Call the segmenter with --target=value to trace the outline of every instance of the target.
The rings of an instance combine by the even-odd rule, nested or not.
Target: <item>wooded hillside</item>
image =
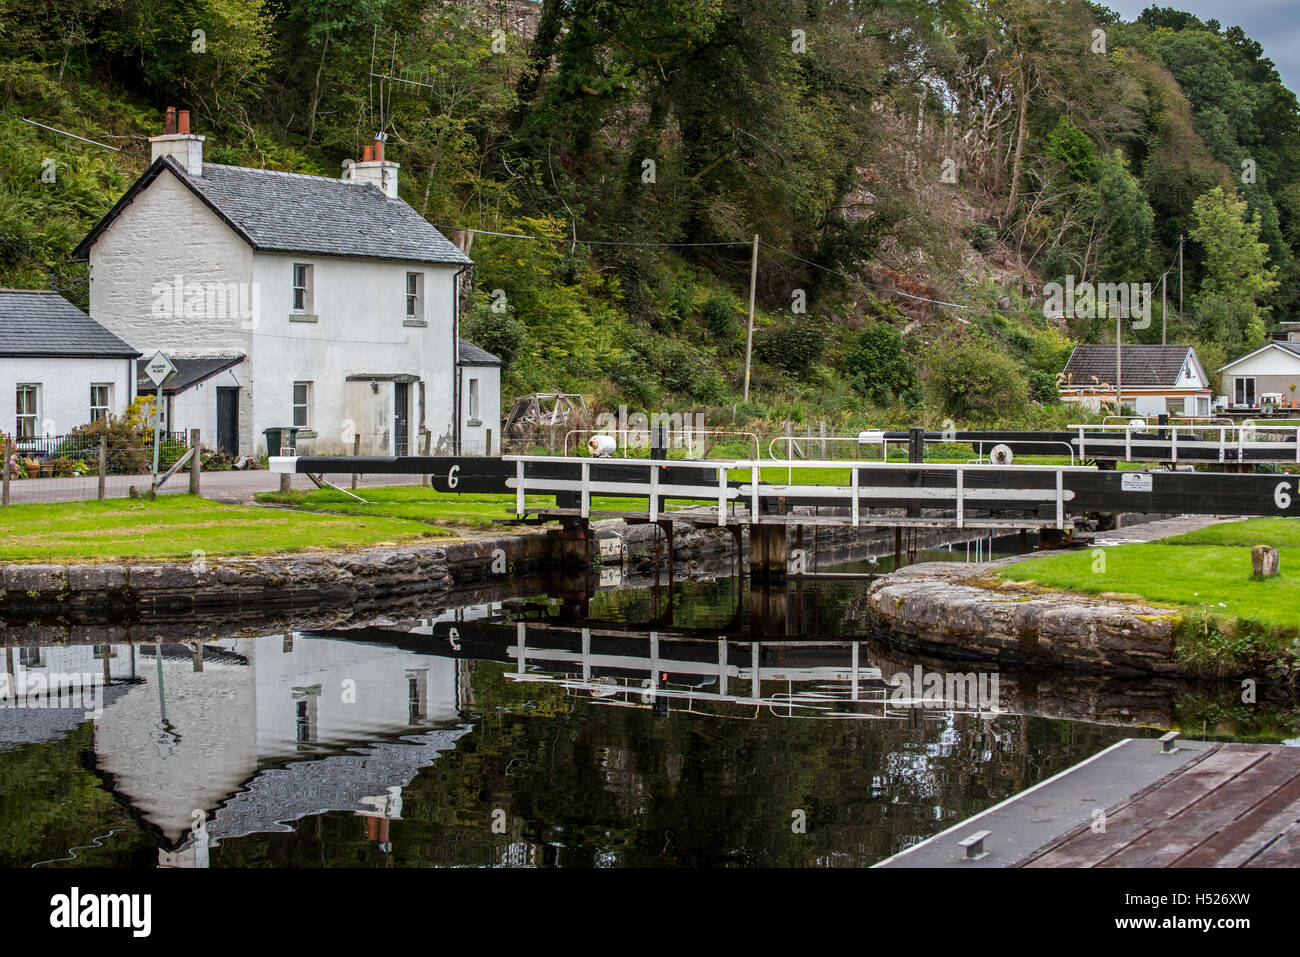
[[[1063,422],[1055,382],[1074,342],[1114,341],[1115,318],[1058,316],[1043,308],[1048,282],[1153,284],[1151,325],[1126,331],[1126,341],[1194,342],[1209,370],[1261,341],[1276,321],[1295,317],[1300,296],[1300,108],[1257,43],[1236,28],[1155,7],[1131,24],[1084,0],[312,0],[0,0],[0,286],[55,287],[85,306],[86,268],[66,256],[146,165],[166,104],[191,109],[209,161],[333,175],[382,129],[401,168],[401,195],[436,225],[534,237],[476,236],[467,336],[507,360],[504,401],[534,389],[584,392],[597,407],[684,411],[707,407],[714,422],[824,419],[848,426],[957,421],[1030,425]],[[751,243],[760,237],[751,401],[742,404]]]

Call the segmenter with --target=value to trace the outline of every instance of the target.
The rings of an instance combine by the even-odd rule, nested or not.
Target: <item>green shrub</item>
[[[735,339],[737,330],[736,313],[730,297],[721,292],[716,292],[705,301],[702,310],[703,324],[711,337],[723,343],[731,343]]]
[[[527,341],[527,327],[515,317],[512,310],[508,308],[503,312],[493,312],[491,306],[485,303],[478,303],[473,306],[462,328],[463,337],[500,358],[504,368],[508,368],[515,356]]]
[[[830,335],[824,324],[814,319],[806,317],[801,319],[787,320],[768,328],[755,336],[754,353],[759,360],[778,368],[797,378],[805,377],[825,354],[830,342]]]
[[[927,391],[938,404],[941,411],[955,419],[985,421],[1017,411],[1027,403],[1028,384],[1016,363],[1004,353],[978,339],[948,340],[936,345],[927,354]]]
[[[878,322],[858,333],[843,364],[843,370],[849,377],[856,391],[871,398],[877,405],[885,405],[913,389],[916,383],[915,374],[903,353],[901,336],[897,330],[884,322]]]
[[[1031,370],[1027,376],[1030,396],[1033,400],[1042,404],[1054,404],[1059,402],[1059,394],[1056,377],[1048,373],[1038,370]]]

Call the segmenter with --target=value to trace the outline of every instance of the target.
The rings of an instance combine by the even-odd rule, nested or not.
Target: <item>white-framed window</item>
[[[15,439],[26,439],[35,438],[38,433],[40,384],[24,384],[20,383],[16,387],[16,418]]]
[[[90,385],[90,421],[94,422],[108,417],[111,413],[112,385],[100,383]]]
[[[478,417],[479,413],[479,380],[475,378],[469,379],[468,394],[468,417],[472,419]]]
[[[1236,377],[1234,381],[1234,405],[1241,407],[1254,407],[1256,403],[1256,381],[1254,377]]]
[[[406,275],[406,318],[412,320],[424,320],[423,273],[409,272]]]
[[[311,382],[300,381],[293,384],[293,426],[309,429],[311,417],[310,411],[312,386]]]
[[[292,304],[292,312],[297,313],[307,314],[312,312],[313,291],[312,287],[313,269],[310,264],[295,263],[293,267]]]

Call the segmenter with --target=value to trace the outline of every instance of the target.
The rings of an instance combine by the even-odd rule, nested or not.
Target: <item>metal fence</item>
[[[116,436],[75,433],[11,439],[10,480],[65,478],[99,474],[101,453],[104,458],[104,474],[109,475],[133,475],[150,473],[152,469],[154,441],[151,431],[140,436],[125,438]],[[163,432],[158,437],[160,471],[169,468],[188,450],[188,435],[183,432]]]
[[[136,434],[97,434],[75,433],[24,438],[0,437],[0,505],[79,500],[148,493],[153,487],[154,437],[152,431]],[[188,433],[158,433],[158,470],[161,477],[183,460],[190,448]]]

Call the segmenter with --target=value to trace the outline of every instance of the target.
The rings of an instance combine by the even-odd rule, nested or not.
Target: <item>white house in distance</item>
[[[1142,416],[1166,414],[1176,417],[1210,416],[1211,412],[1212,392],[1209,379],[1193,347],[1185,345],[1159,345],[1127,344],[1122,346],[1119,358],[1120,395],[1123,404]],[[1059,390],[1062,402],[1075,403],[1096,413],[1106,402],[1113,403],[1117,394],[1116,385],[1117,361],[1115,344],[1089,344],[1076,347],[1067,363]]]
[[[426,434],[433,452],[461,447],[458,279],[471,265],[470,259],[397,195],[398,164],[384,159],[382,135],[359,162],[346,161],[341,179],[203,163],[203,137],[189,132],[188,112],[168,109],[164,135],[151,138],[153,163],[73,252],[91,263],[90,315],[147,356],[161,349],[179,370],[163,387],[169,430],[202,429],[204,445],[244,456],[266,452],[265,429],[299,426],[298,450],[305,454],[348,454],[359,434],[361,454],[398,455],[422,452]],[[499,406],[488,407],[485,392],[475,418],[499,433]]]
[[[1230,408],[1259,409],[1268,401],[1280,408],[1297,408],[1300,403],[1300,330],[1284,332],[1285,338],[1275,339],[1264,346],[1231,362],[1222,368],[1223,384]]]
[[[461,380],[460,398],[461,408],[461,449],[464,454],[497,455],[501,450],[500,393],[501,360],[485,350],[462,339],[459,343],[459,365]]]
[[[133,368],[140,353],[53,291],[0,289],[0,431],[21,442],[45,436],[61,435],[101,417],[122,414],[135,396]]]

